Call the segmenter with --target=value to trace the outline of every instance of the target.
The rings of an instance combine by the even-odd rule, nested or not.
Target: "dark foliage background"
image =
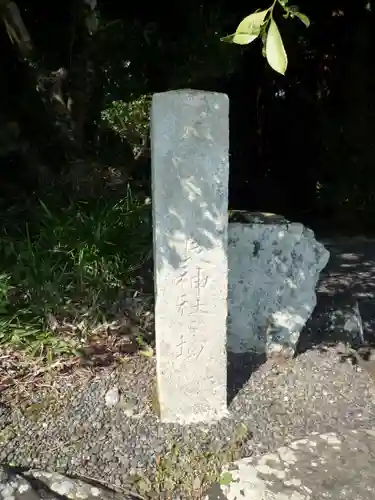
[[[185,87],[227,92],[231,102],[230,133],[231,142],[230,209],[271,211],[305,223],[321,233],[373,233],[375,229],[375,141],[374,3],[344,0],[300,0],[298,7],[312,20],[308,30],[299,20],[277,18],[290,63],[285,78],[272,71],[263,58],[259,41],[247,47],[221,43],[220,37],[234,31],[242,18],[258,8],[269,7],[267,0],[248,2],[221,0],[201,2],[127,3],[110,0],[72,0],[58,4],[44,0],[1,0],[0,44],[0,240],[0,343],[47,353],[68,350],[77,345],[72,336],[47,334],[66,321],[82,333],[108,321],[121,311],[124,292],[133,286],[135,273],[151,255],[150,208],[144,201],[150,193],[150,162],[148,132],[149,97],[155,92]]]
[[[289,59],[287,77],[279,76],[268,67],[257,43],[244,49],[219,42],[219,36],[233,31],[242,18],[256,8],[267,6],[267,2],[196,2],[169,4],[132,4],[103,0],[94,8],[99,20],[98,30],[90,36],[85,24],[90,10],[83,0],[65,2],[58,7],[52,2],[18,0],[17,5],[34,47],[22,52],[22,42],[11,44],[4,25],[1,30],[1,108],[3,144],[1,171],[3,196],[8,197],[7,182],[29,188],[34,177],[68,168],[74,176],[74,164],[67,165],[67,160],[97,156],[111,164],[118,163],[133,176],[148,180],[148,154],[143,150],[136,166],[125,136],[120,140],[109,126],[104,128],[99,113],[114,100],[131,101],[144,94],[180,87],[190,86],[227,92],[231,99],[231,207],[279,212],[314,225],[325,223],[341,230],[373,231],[374,140],[373,135],[374,111],[374,18],[371,2],[340,0],[323,2],[299,1],[299,8],[312,19],[308,30],[297,20],[279,20]],[[59,90],[63,97],[63,106],[51,106],[51,86],[60,67],[67,73]],[[19,144],[12,149],[8,141],[16,128]],[[36,91],[36,84],[47,89]]]

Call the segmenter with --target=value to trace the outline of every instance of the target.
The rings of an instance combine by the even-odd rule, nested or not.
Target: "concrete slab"
[[[353,430],[344,435],[336,433],[312,434],[305,439],[298,440],[265,455],[240,460],[227,467],[223,472],[221,482],[226,484],[214,484],[206,496],[205,500],[312,500],[320,499],[341,500],[373,500],[375,496],[375,430]]]

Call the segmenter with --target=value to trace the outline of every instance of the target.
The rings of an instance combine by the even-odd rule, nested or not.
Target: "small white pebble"
[[[73,488],[73,484],[70,481],[64,480],[60,482],[53,482],[50,487],[53,492],[55,492],[60,495],[65,496],[69,494]]]
[[[109,389],[105,395],[105,402],[107,407],[112,407],[118,404],[120,398],[118,386],[114,386],[113,388]]]
[[[19,493],[22,494],[29,490],[29,485],[26,483],[19,485],[18,490]]]

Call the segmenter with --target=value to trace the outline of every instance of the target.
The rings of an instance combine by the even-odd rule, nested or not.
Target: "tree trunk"
[[[74,133],[75,125],[71,115],[68,103],[64,96],[64,90],[67,78],[67,72],[64,67],[52,72],[47,70],[40,64],[37,52],[17,6],[14,1],[0,0],[0,7],[4,24],[9,37],[16,49],[18,58],[22,61],[25,66],[32,99],[36,99],[35,106],[38,111],[39,122],[47,135],[41,134],[44,143],[37,146],[42,150],[46,147],[45,140],[50,141],[49,146],[61,152],[59,156],[64,157],[76,158],[81,152]]]

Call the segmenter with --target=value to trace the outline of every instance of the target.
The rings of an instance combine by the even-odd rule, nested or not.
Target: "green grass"
[[[212,484],[217,483],[224,485],[230,484],[233,479],[229,472],[222,473],[222,467],[244,456],[244,445],[252,436],[251,430],[242,421],[233,430],[232,438],[223,446],[217,447],[202,433],[199,447],[177,440],[168,443],[167,449],[162,456],[156,456],[156,468],[151,477],[147,477],[140,473],[130,476],[129,480],[133,483],[136,490],[142,497],[155,498],[172,498],[201,499]]]
[[[26,212],[18,207],[11,207],[3,216],[0,238],[0,346],[21,349],[30,354],[50,358],[75,352],[80,342],[79,336],[86,335],[97,325],[111,320],[112,306],[131,284],[137,269],[150,254],[151,238],[150,206],[142,204],[128,192],[123,198],[82,201],[62,201],[58,193],[31,206]],[[77,327],[78,335],[66,334],[53,328],[53,321],[69,323]]]

